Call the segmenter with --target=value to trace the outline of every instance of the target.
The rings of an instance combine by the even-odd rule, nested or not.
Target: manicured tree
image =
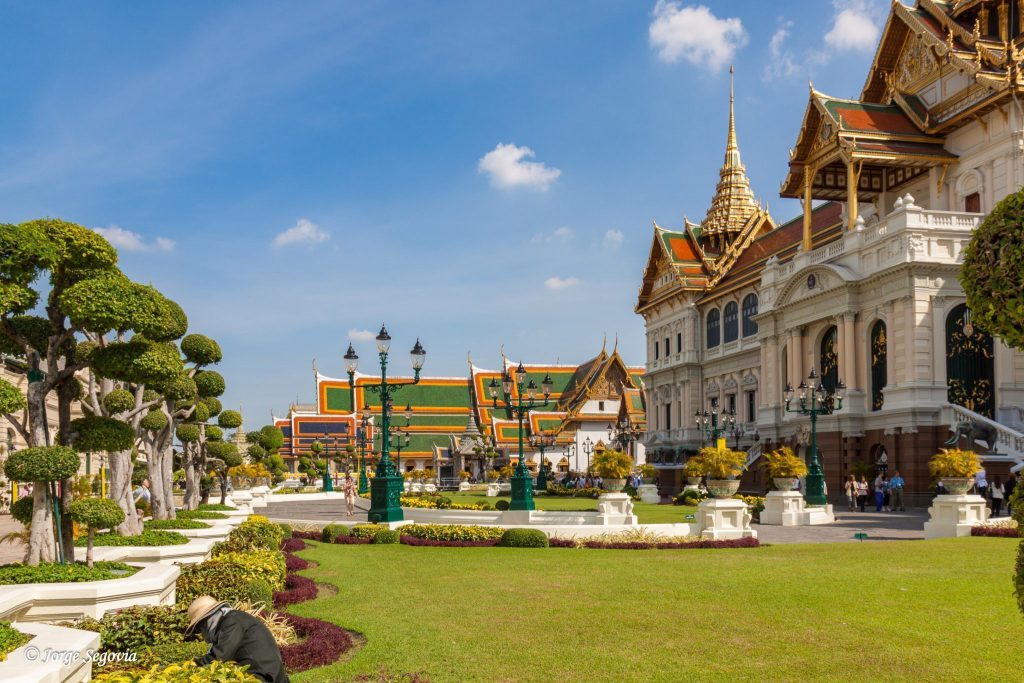
[[[117,531],[123,535],[136,535],[141,533],[142,527],[136,511],[132,495],[131,478],[132,472],[131,453],[135,440],[135,433],[130,424],[113,418],[100,415],[89,415],[71,422],[70,428],[73,434],[74,448],[79,452],[98,452],[103,451],[109,453],[110,477],[110,497],[125,512],[125,516],[118,524]]]
[[[249,445],[247,454],[251,462],[263,464],[272,473],[275,483],[282,480],[287,469],[283,459],[278,452],[283,444],[283,433],[280,428],[273,425],[266,425],[259,430],[246,434]]]
[[[41,562],[49,562],[57,559],[54,531],[54,503],[58,504],[50,490],[54,483],[71,477],[78,471],[79,457],[75,451],[65,446],[43,446],[24,449],[11,454],[4,464],[4,474],[10,481],[33,482],[32,509],[29,546],[25,562],[29,565],[37,565]]]
[[[125,516],[123,509],[114,500],[102,498],[86,498],[73,501],[69,507],[69,514],[74,521],[87,526],[87,547],[86,562],[88,567],[93,568],[93,544],[94,534],[97,529],[108,529],[118,527],[123,523]]]
[[[229,474],[228,469],[242,465],[242,458],[235,444],[218,440],[209,440],[206,444],[208,468],[220,479],[221,496],[220,504],[225,504],[226,500],[227,481]]]
[[[66,445],[72,405],[80,393],[74,375],[85,367],[75,335],[80,331],[71,324],[62,303],[62,296],[68,288],[82,281],[101,276],[118,262],[116,250],[99,234],[82,226],[56,219],[43,219],[20,224],[0,226],[0,352],[16,355],[24,360],[29,381],[27,393],[27,420],[18,426],[30,447],[47,446],[48,417],[46,406],[46,396],[56,390],[58,426],[62,444]],[[53,543],[49,534],[38,532],[29,537],[29,557],[54,556],[54,549],[40,550],[38,543]],[[62,516],[61,540],[66,555],[74,551],[70,520]],[[71,499],[71,481],[61,481],[61,505],[66,509]],[[48,283],[48,291],[38,316],[26,314],[36,308],[42,298],[37,283]],[[40,521],[50,505],[39,505],[34,513]],[[36,486],[35,490],[46,496],[47,486]]]

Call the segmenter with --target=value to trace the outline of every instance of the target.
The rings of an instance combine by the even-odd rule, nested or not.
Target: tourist
[[[1007,516],[1012,515],[1012,505],[1010,500],[1015,490],[1016,484],[1017,483],[1015,474],[1011,471],[1004,485],[1004,496],[1007,506]]]
[[[345,478],[342,484],[342,491],[345,496],[347,516],[352,517],[354,513],[354,504],[356,493],[356,486],[350,472],[346,472]]]
[[[988,488],[987,475],[985,470],[982,466],[975,475],[975,486],[977,494],[984,498],[988,498]]]
[[[249,668],[247,673],[267,683],[290,683],[285,671],[280,652],[272,634],[261,619],[244,611],[232,609],[227,601],[218,601],[207,594],[194,599],[188,609],[189,624],[185,635],[192,633],[197,626],[203,637],[211,646],[207,654],[195,659],[196,665],[205,666],[214,661],[230,661]]]
[[[876,512],[881,512],[883,508],[886,483],[884,475],[880,474],[876,478],[873,485],[873,489],[876,508]]]
[[[891,511],[905,511],[903,494],[904,494],[905,481],[900,474],[899,470],[895,470],[893,478],[889,481],[889,487],[891,495],[891,502],[890,507]]]
[[[594,478],[593,484],[595,488],[602,488],[603,486],[603,478],[599,476],[598,476]]]
[[[857,484],[857,498],[859,511],[864,513],[869,492],[869,486],[865,475],[861,475],[860,481]]]
[[[891,511],[890,506],[891,491],[890,490],[890,481],[887,476],[883,476],[883,502],[882,511],[887,512]]]
[[[857,483],[854,475],[850,474],[844,485],[844,491],[847,497],[849,511],[854,511],[855,509],[857,497]]]
[[[1003,485],[999,476],[995,476],[990,487],[990,494],[992,505],[992,517],[998,517],[1001,511],[1004,498],[1004,490]]]
[[[140,484],[133,492],[134,504],[140,517],[144,516],[145,511],[150,507],[151,496],[150,491],[150,483],[148,478],[144,478]]]

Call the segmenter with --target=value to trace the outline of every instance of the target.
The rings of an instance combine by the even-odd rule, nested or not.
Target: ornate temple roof
[[[735,70],[730,66],[730,97],[727,141],[724,161],[719,173],[720,177],[711,205],[705,218],[701,225],[703,239],[717,251],[723,251],[728,243],[739,233],[752,215],[760,208],[755,199],[741,159],[735,129],[733,76]]]

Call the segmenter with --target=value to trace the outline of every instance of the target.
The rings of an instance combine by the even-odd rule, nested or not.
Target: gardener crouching
[[[207,654],[195,660],[198,665],[204,666],[215,660],[228,661],[249,666],[248,673],[268,683],[289,683],[289,679],[284,670],[280,651],[270,631],[260,619],[246,612],[232,609],[226,601],[219,601],[206,594],[193,600],[188,609],[189,624],[186,634],[192,633],[197,626],[204,638],[211,646]]]

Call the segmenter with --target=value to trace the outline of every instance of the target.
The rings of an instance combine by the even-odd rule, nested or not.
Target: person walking
[[[214,661],[230,661],[248,667],[248,674],[266,683],[289,683],[289,678],[285,672],[280,651],[271,632],[261,619],[241,610],[232,609],[227,601],[218,601],[207,594],[194,599],[188,609],[189,624],[186,630],[186,636],[198,627],[204,639],[211,646],[208,653],[193,660],[200,666],[205,666]]]
[[[890,481],[887,476],[883,476],[883,480],[882,484],[883,488],[883,499],[882,512],[891,512],[890,503],[891,494],[890,487]]]
[[[356,493],[356,486],[350,472],[347,472],[344,480],[342,484],[342,489],[345,499],[347,516],[352,517],[354,514],[354,504]]]
[[[864,513],[869,492],[869,486],[865,475],[861,475],[861,479],[857,484],[857,498],[859,511]]]
[[[988,498],[988,488],[987,475],[984,468],[980,468],[975,475],[975,485],[977,494],[984,498]]]
[[[881,512],[884,504],[884,497],[885,479],[883,475],[879,474],[874,481],[873,488],[874,499],[876,507],[876,512]]]
[[[1008,516],[1012,516],[1012,505],[1010,500],[1016,488],[1017,482],[1015,474],[1011,471],[1004,485],[1004,498],[1006,502]]]
[[[891,511],[905,511],[904,502],[904,495],[905,481],[900,474],[899,470],[895,470],[893,478],[889,481],[890,497],[890,507]]]
[[[1003,485],[999,476],[995,476],[989,488],[992,505],[992,517],[999,517],[1002,507],[1005,493]]]
[[[849,511],[854,511],[856,506],[857,496],[857,484],[854,474],[849,474],[844,486],[844,492],[847,497]]]

